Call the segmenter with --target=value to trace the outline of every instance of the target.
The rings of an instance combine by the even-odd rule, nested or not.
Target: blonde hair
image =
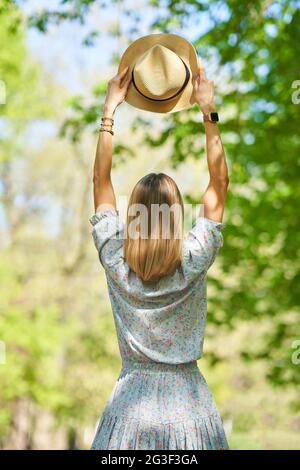
[[[132,270],[144,281],[156,281],[166,275],[174,273],[176,269],[181,263],[182,240],[184,208],[182,197],[175,181],[164,173],[150,173],[139,180],[132,192],[129,202],[125,227],[124,258]],[[164,213],[168,214],[168,227],[166,232]],[[136,212],[140,214],[138,218]],[[153,218],[156,213],[156,219]]]

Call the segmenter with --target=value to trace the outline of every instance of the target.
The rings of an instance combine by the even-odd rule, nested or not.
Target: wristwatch
[[[217,123],[219,121],[219,117],[217,112],[212,112],[208,114],[203,114],[203,122],[208,122]]]

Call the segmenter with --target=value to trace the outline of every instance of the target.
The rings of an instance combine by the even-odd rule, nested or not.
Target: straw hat
[[[192,96],[193,90],[192,77],[198,73],[197,54],[192,44],[182,37],[174,34],[151,34],[140,38],[133,42],[125,51],[119,64],[118,73],[122,72],[126,66],[129,66],[129,73],[131,74],[132,80],[129,86],[125,100],[134,107],[158,113],[170,113],[191,107],[195,102]]]

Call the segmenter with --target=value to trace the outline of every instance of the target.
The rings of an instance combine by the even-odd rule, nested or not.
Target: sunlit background
[[[300,449],[300,368],[299,261],[300,233],[299,205],[300,17],[300,2],[291,0],[270,1],[160,0],[105,1],[95,0],[0,0],[0,328],[0,446],[5,449],[86,449],[90,447],[101,412],[118,375],[121,364],[104,274],[93,243],[89,218],[93,213],[92,175],[95,147],[107,80],[116,73],[119,58],[131,41],[149,33],[164,32],[179,34],[191,41],[204,62],[209,77],[215,81],[217,106],[230,175],[229,195],[224,217],[224,245],[209,273],[208,288],[208,311],[204,356],[198,363],[214,395],[223,419],[230,446],[234,449]],[[118,198],[127,198],[138,178],[151,171],[162,171],[174,177],[187,203],[200,203],[208,178],[204,149],[205,139],[201,116],[197,107],[171,115],[153,114],[136,109],[125,103],[116,110],[112,177]],[[121,216],[125,216],[125,207],[120,205]]]

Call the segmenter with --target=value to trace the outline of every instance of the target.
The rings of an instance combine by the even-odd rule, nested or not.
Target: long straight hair
[[[172,274],[181,263],[184,206],[181,194],[174,180],[164,173],[150,173],[139,180],[135,186],[130,197],[127,213],[125,228],[124,257],[131,269],[144,281],[157,281],[168,274]]]

